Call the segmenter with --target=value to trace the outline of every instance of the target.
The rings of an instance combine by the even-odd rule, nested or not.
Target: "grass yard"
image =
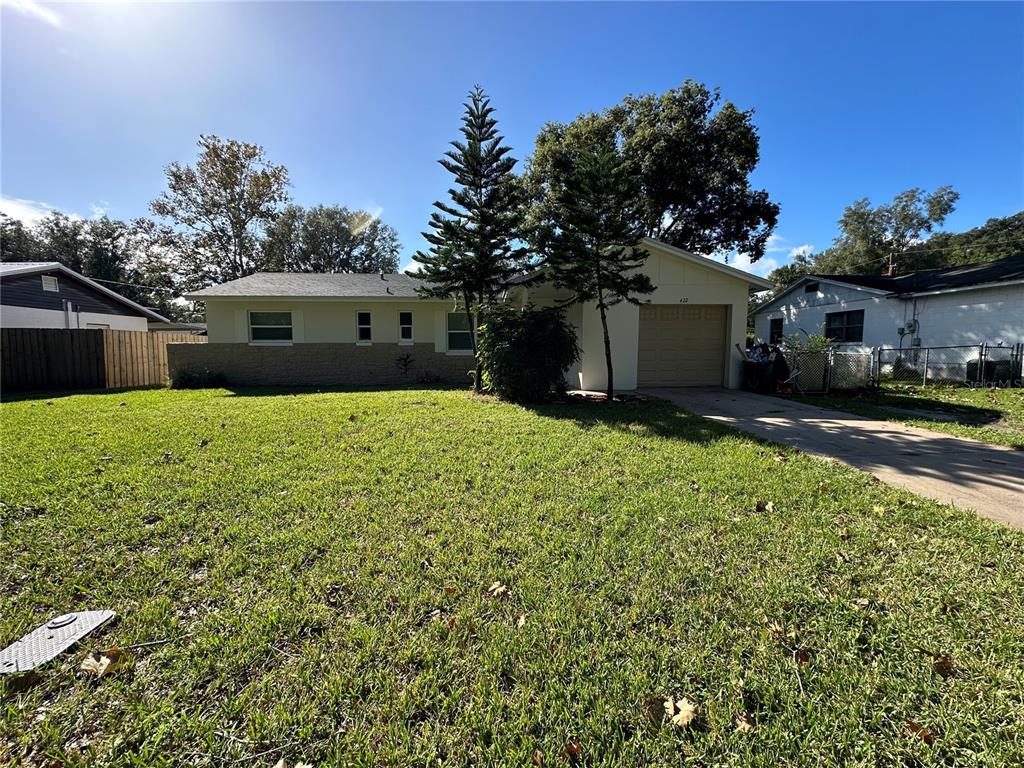
[[[838,409],[865,416],[902,422],[916,426],[1024,450],[1024,389],[893,385],[874,391],[868,391],[854,395],[802,396],[797,399],[819,406]]]
[[[1024,762],[1024,534],[884,486],[858,471],[749,440],[659,401],[521,408],[455,391],[286,393],[153,391],[31,399],[0,405],[3,458],[0,470],[0,646],[68,610],[112,608],[121,618],[41,669],[39,681],[0,678],[0,764],[27,766],[272,766],[281,758],[324,766],[683,766],[1010,766]],[[85,652],[166,639],[170,642],[124,651],[119,668],[102,677],[78,670]]]

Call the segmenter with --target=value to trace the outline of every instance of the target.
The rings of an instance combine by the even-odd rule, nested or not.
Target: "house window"
[[[372,321],[371,312],[367,311],[359,311],[356,313],[357,325],[357,343],[362,344],[370,344],[372,341]]]
[[[413,323],[412,319],[413,313],[410,311],[399,311],[399,344],[411,344],[413,341]]]
[[[455,312],[447,314],[447,325],[448,351],[463,351],[472,350],[472,342],[469,319],[465,312]]]
[[[804,289],[804,293],[815,293],[819,292],[820,288],[820,282],[810,282],[805,284]]]
[[[861,343],[863,339],[864,310],[849,311],[826,314],[825,331],[826,337],[832,341],[847,343]]]
[[[783,338],[783,326],[784,322],[783,318],[770,319],[769,337],[768,342],[771,344],[777,344],[781,342]]]
[[[49,292],[59,292],[58,278],[56,276],[48,275],[42,275],[41,278],[43,290]]]
[[[250,342],[272,342],[284,343],[291,342],[293,338],[292,317],[292,312],[270,312],[252,311],[248,313],[249,318]]]

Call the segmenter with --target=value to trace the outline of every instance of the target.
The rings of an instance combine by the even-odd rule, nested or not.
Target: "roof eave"
[[[997,281],[936,289],[930,289],[915,291],[893,292],[886,295],[896,297],[914,297],[944,294],[969,291],[1003,287],[1007,286],[1024,284],[1024,278],[1016,278],[1016,279]]]

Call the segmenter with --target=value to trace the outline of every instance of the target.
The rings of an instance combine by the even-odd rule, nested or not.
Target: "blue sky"
[[[541,124],[613,105],[628,93],[661,92],[690,78],[715,86],[741,108],[755,108],[763,158],[754,178],[782,207],[771,253],[752,268],[761,273],[787,261],[795,248],[828,246],[843,207],[862,196],[881,203],[905,188],[953,184],[962,197],[945,228],[959,231],[1024,208],[1024,4],[449,4],[243,3],[135,5],[120,3],[42,5],[26,0],[2,0],[2,114],[0,190],[5,211],[29,217],[53,207],[88,217],[102,210],[119,219],[140,216],[163,187],[162,167],[171,160],[192,161],[200,132],[262,143],[271,159],[289,167],[295,202],[339,204],[375,210],[400,233],[404,265],[419,246],[432,201],[445,194],[450,178],[435,162],[457,131],[465,92],[476,82],[488,89],[516,158],[527,157]]]

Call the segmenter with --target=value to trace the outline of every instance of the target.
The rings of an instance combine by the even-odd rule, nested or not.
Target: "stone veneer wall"
[[[228,384],[264,386],[353,386],[398,385],[435,382],[464,384],[471,382],[472,357],[449,355],[436,352],[432,343],[405,345],[377,343],[368,346],[340,343],[299,343],[289,346],[254,346],[242,343],[209,343],[205,344],[167,344],[168,371],[172,382],[177,372],[223,374]],[[407,353],[413,360],[405,373],[396,361]]]

